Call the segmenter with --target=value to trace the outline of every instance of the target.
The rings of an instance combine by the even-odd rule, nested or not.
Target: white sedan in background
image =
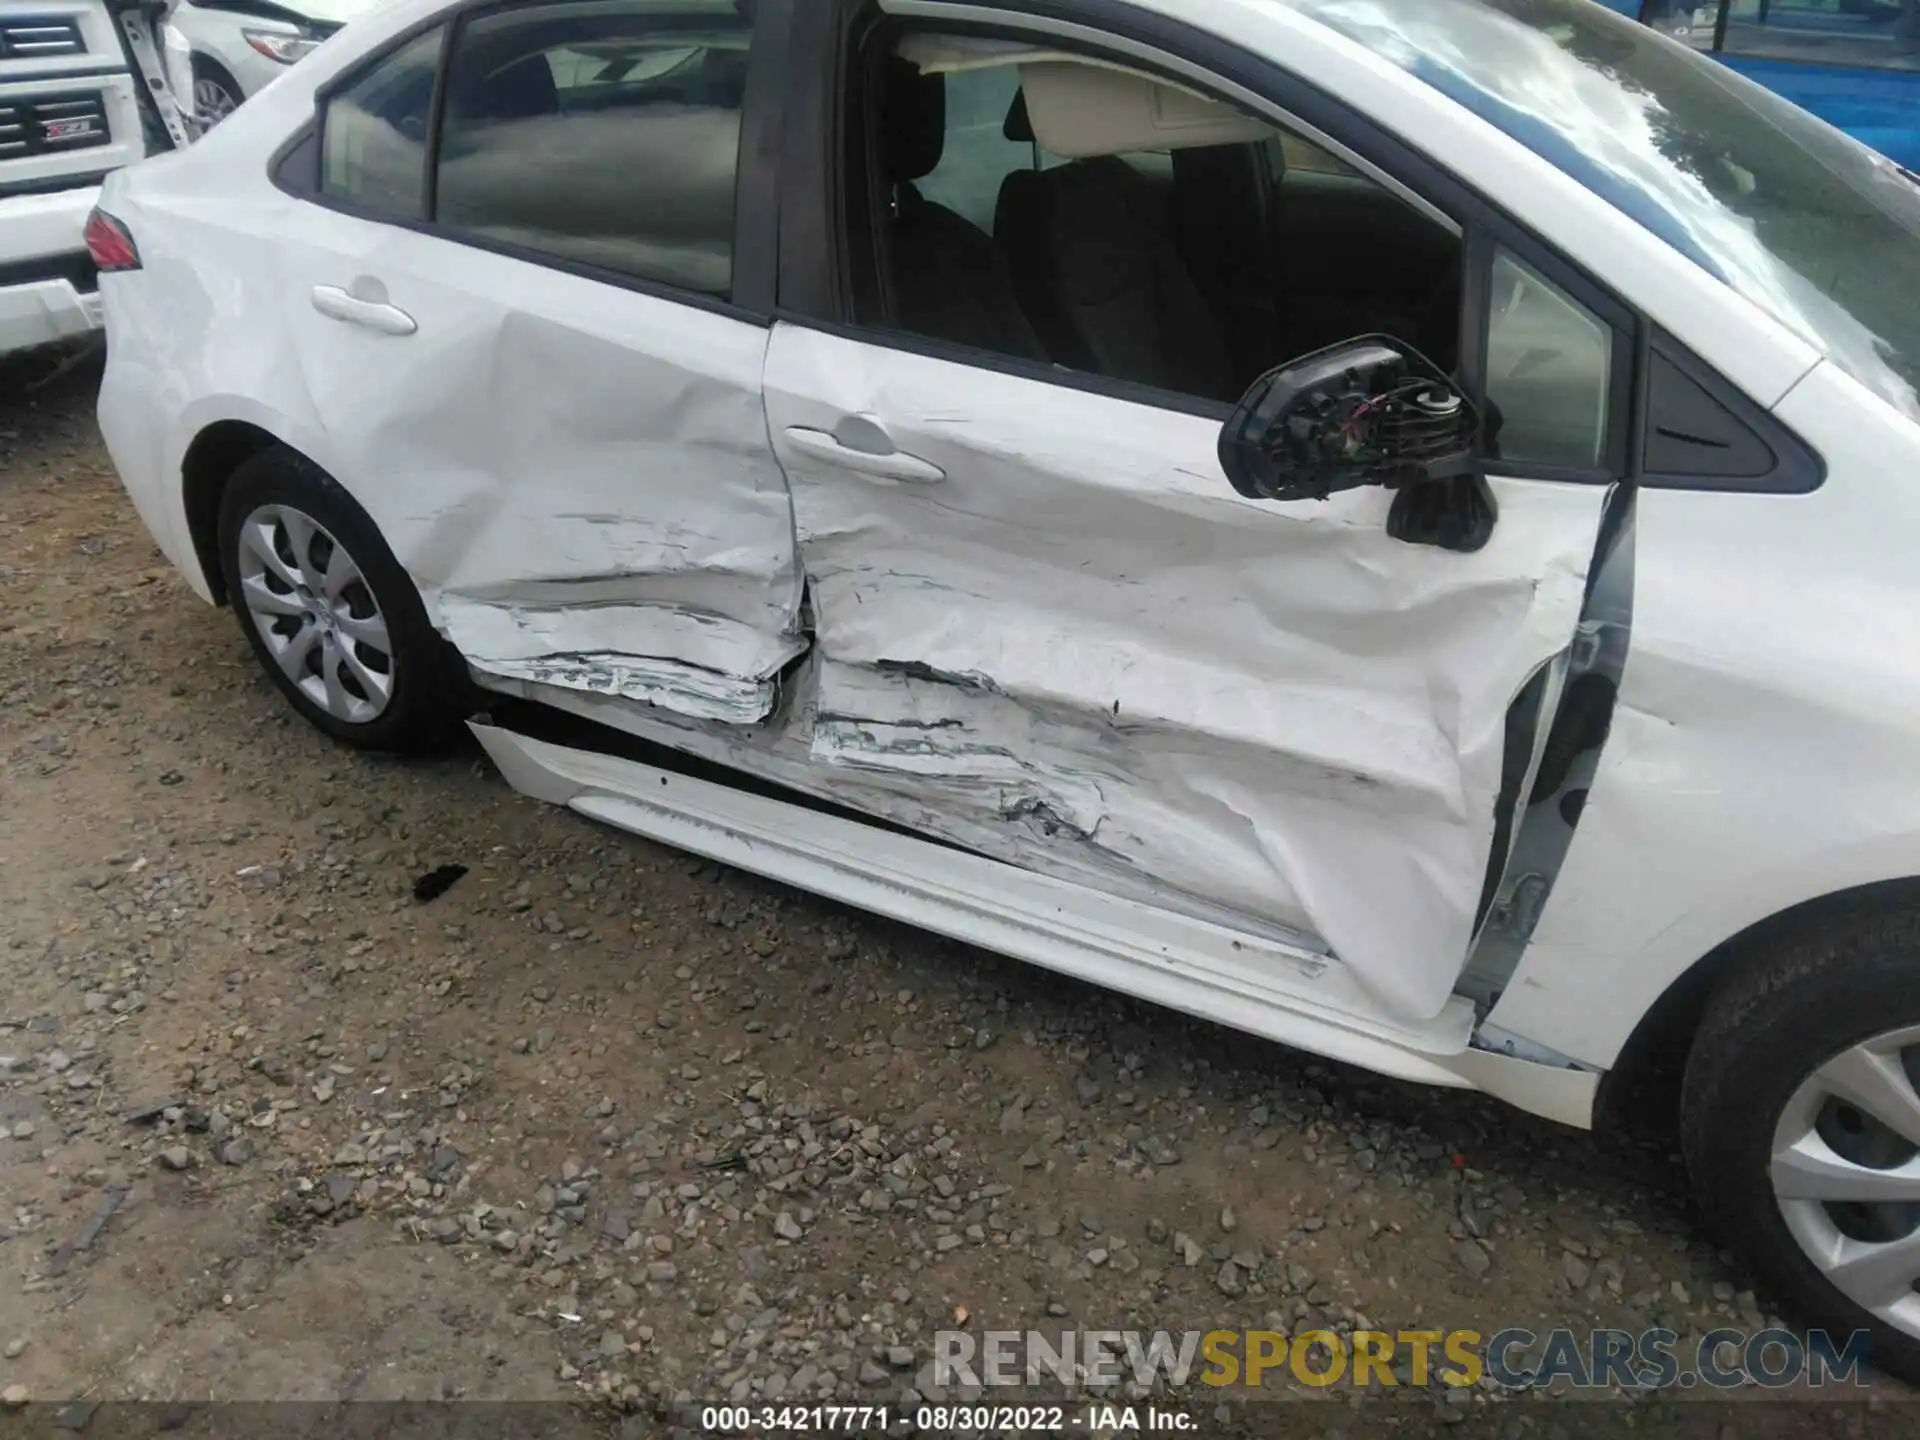
[[[398,0],[296,69],[189,151],[110,175],[92,228],[111,345],[99,420],[133,504],[200,596],[231,606],[263,670],[311,723],[350,745],[418,749],[467,720],[512,785],[589,817],[1283,1042],[1408,1079],[1481,1090],[1580,1127],[1613,1122],[1637,1094],[1675,1116],[1706,1214],[1779,1293],[1829,1332],[1870,1331],[1878,1364],[1920,1378],[1920,190],[1901,170],[1729,70],[1585,0],[810,0]]]
[[[345,23],[383,0],[248,0],[231,6],[210,0],[179,0],[169,22],[190,50],[194,113],[203,126],[218,123],[235,108],[336,32]]]

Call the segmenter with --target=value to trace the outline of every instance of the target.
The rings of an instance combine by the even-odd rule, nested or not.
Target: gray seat
[[[1077,160],[1054,169],[1013,172],[1004,180],[996,209],[995,238],[1007,257],[1015,292],[1055,359],[1068,366],[1159,388],[1228,401],[1238,398],[1233,367],[1222,330],[1182,260],[1160,202],[1145,178],[1116,156]],[[1004,132],[1015,141],[1032,141],[1023,106],[1017,99]]]
[[[956,213],[924,198],[912,184],[938,168],[945,146],[945,80],[941,75],[924,75],[908,62],[890,62],[882,111],[886,174],[894,193],[894,214],[887,231],[897,324],[912,333],[1027,359],[1047,359],[1035,330],[1017,300],[1003,254],[987,234]]]

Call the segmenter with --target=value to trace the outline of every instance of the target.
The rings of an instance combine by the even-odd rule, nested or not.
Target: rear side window
[[[326,195],[396,219],[426,219],[426,156],[436,73],[444,38],[444,26],[426,32],[405,44],[328,100],[322,127],[321,190]]]
[[[440,133],[433,219],[442,230],[723,298],[730,292],[735,182],[752,23],[731,0],[587,0],[491,12],[462,25],[452,47]]]

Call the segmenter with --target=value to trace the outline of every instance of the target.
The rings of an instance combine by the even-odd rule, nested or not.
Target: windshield
[[[1649,29],[1585,0],[1284,0],[1287,4],[1361,43],[1464,105],[1587,186],[1829,355],[1835,363],[1914,418],[1920,419],[1920,187],[1905,171],[1757,85]]]

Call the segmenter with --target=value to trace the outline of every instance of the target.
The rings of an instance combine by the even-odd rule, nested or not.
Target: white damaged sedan
[[[1584,0],[404,0],[368,14],[189,150],[110,177],[91,228],[111,347],[99,417],[125,486],[159,544],[207,601],[230,605],[266,672],[311,722],[350,745],[418,749],[467,721],[512,785],[601,821],[1294,1046],[1588,1127],[1650,1097],[1669,1106],[1712,1221],[1811,1322],[1872,1332],[1879,1365],[1920,1376],[1920,262],[1920,193],[1912,177],[1743,79]]]

